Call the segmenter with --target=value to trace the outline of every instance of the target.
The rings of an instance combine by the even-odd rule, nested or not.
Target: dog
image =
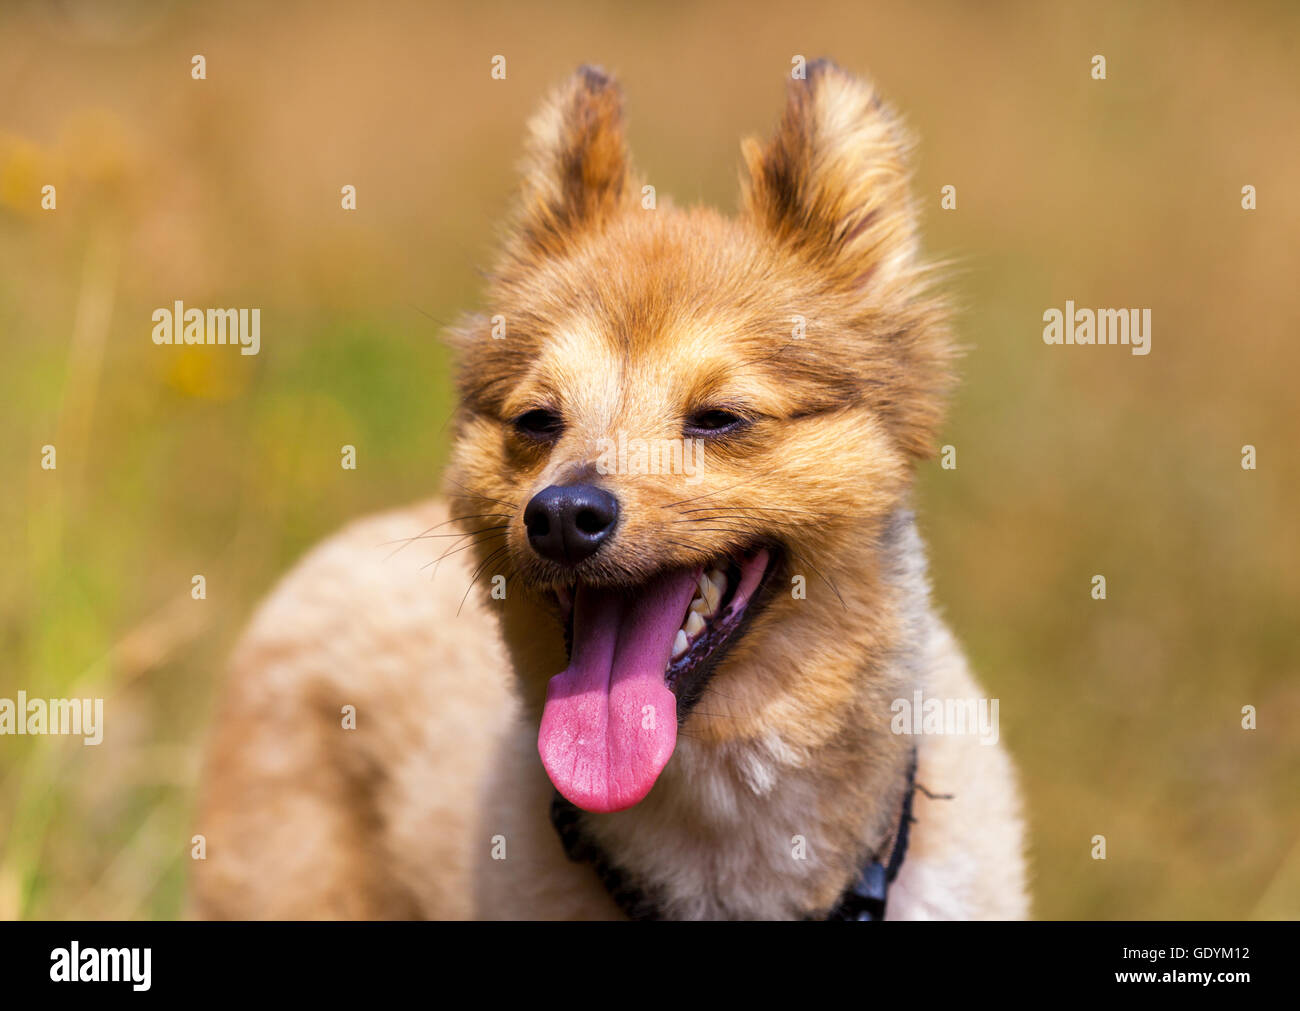
[[[649,201],[627,153],[620,86],[602,70],[582,67],[530,120],[519,203],[491,275],[486,310],[454,328],[459,365],[453,458],[440,499],[357,522],[310,553],[263,604],[234,655],[196,824],[207,852],[195,865],[192,915],[213,918],[767,919],[1012,919],[1029,915],[1020,799],[1010,758],[999,742],[926,724],[900,732],[900,710],[923,693],[940,704],[981,696],[958,646],[932,607],[910,493],[917,462],[931,456],[955,369],[948,310],[918,246],[918,211],[909,190],[910,137],[871,84],[824,61],[789,83],[786,107],[769,141],[746,141],[739,215]]]

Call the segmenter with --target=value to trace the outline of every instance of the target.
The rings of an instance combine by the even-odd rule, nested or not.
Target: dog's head
[[[619,88],[604,72],[584,67],[553,96],[531,122],[522,203],[491,282],[487,312],[459,328],[461,409],[450,491],[476,552],[480,576],[505,575],[507,636],[567,645],[567,670],[520,670],[526,700],[544,703],[539,744],[549,774],[568,799],[592,810],[618,810],[643,798],[672,752],[678,721],[691,720],[694,736],[721,741],[796,723],[788,737],[826,737],[859,678],[865,651],[882,649],[888,605],[870,568],[882,527],[908,491],[912,459],[930,451],[949,378],[949,346],[942,307],[929,293],[907,181],[907,145],[898,124],[868,84],[821,62],[791,84],[786,109],[770,142],[746,142],[742,210],[737,218],[667,206],[634,173],[626,150]],[[709,712],[694,704],[711,689]]]

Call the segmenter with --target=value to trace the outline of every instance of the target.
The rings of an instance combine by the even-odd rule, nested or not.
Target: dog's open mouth
[[[709,673],[749,623],[776,557],[773,549],[758,547],[703,567],[667,571],[632,589],[615,589],[578,584],[572,592],[559,595],[571,623],[570,666],[550,680],[538,738],[540,756],[553,784],[568,801],[593,812],[613,812],[633,806],[649,792],[675,748],[679,706],[692,705]]]

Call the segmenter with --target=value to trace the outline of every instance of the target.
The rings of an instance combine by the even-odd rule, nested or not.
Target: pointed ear
[[[748,175],[743,194],[743,211],[759,226],[808,257],[844,286],[862,290],[875,284],[909,279],[917,260],[916,219],[908,189],[910,141],[897,120],[868,83],[823,60],[808,65],[806,79],[790,82],[786,105],[776,133],[765,145],[751,138],[742,147]]]
[[[523,170],[522,200],[519,215],[519,228],[525,244],[543,252],[554,252],[563,247],[574,235],[609,218],[631,200],[632,181],[622,113],[622,93],[614,79],[599,68],[584,66],[554,91],[530,121]]]

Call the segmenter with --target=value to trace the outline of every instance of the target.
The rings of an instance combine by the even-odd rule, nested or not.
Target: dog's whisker
[[[746,479],[728,487],[709,492],[690,498],[667,504],[664,508],[670,509],[685,504],[724,493],[769,476],[775,473],[775,469],[770,471],[757,473]]]
[[[737,699],[719,690],[711,680],[705,686],[703,694],[713,693],[729,701],[740,701]]]
[[[421,566],[421,570],[434,566],[432,576],[436,576],[438,564],[449,556],[465,551],[509,535],[501,533],[492,533],[463,545],[452,545],[438,557]]]
[[[734,535],[745,535],[753,532],[738,528],[720,527],[696,527],[695,529],[704,532],[711,532],[724,533]]]
[[[761,529],[761,524],[757,521],[745,516],[724,514],[713,516],[695,517],[680,519],[671,522],[675,524],[692,523],[692,524],[703,523],[718,522],[731,520],[744,521],[748,521],[752,523],[755,530]]]
[[[770,361],[778,356],[794,344],[794,340],[789,340],[777,350],[769,355],[756,358],[741,362],[741,367],[751,365],[764,363]]]
[[[487,556],[476,570],[455,614],[459,617],[464,604],[477,581],[486,570],[493,560],[509,550],[509,545],[507,544],[496,549]]]
[[[682,514],[699,512],[722,508],[749,511],[780,512],[818,516],[822,514],[802,509],[792,509],[787,507],[757,506],[737,504],[733,504],[724,507],[720,506],[709,506],[678,510]]]
[[[497,530],[506,530],[510,528],[510,524],[500,524],[476,529],[468,532],[444,533],[429,533],[406,539],[405,543],[409,543],[417,540],[464,537],[474,534]]]
[[[401,538],[381,543],[377,546],[381,547],[393,544],[400,545],[385,558],[385,562],[390,559],[406,546],[415,541],[426,538],[431,532],[451,523],[475,518],[506,517],[513,514],[495,513],[486,513],[482,514],[473,514],[450,518],[442,522],[427,528],[419,534],[408,538]],[[444,536],[456,536],[454,533]]]
[[[433,532],[448,523],[441,523],[427,529],[419,534],[379,543],[380,547],[395,544],[406,545],[418,540],[444,536],[460,536],[460,531],[435,535]],[[479,514],[471,516],[456,517],[446,522],[479,518],[491,518],[495,516],[503,517],[507,514]]]
[[[814,573],[819,576],[833,592],[841,604],[844,610],[848,610],[847,604],[836,586],[805,556],[791,550],[791,559],[800,561],[804,564],[813,569]]]
[[[517,510],[516,504],[478,493],[452,478],[444,476],[444,480],[462,489],[466,494],[448,496],[454,498],[467,498],[493,502],[503,505],[511,509],[512,513]]]
[[[661,539],[665,542],[684,549],[707,558],[713,557],[713,552],[703,546],[695,545],[684,542],[671,538],[665,537]]]

